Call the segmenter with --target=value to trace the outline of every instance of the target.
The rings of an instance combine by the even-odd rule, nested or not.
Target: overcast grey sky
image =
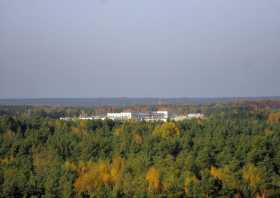
[[[117,0],[46,0],[0,0],[0,98],[61,97],[208,97],[235,96],[280,96],[280,0]]]

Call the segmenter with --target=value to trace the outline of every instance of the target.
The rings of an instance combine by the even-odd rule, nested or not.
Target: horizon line
[[[149,96],[134,97],[124,96],[101,97],[14,97],[0,98],[0,100],[33,100],[52,99],[164,99],[162,100],[169,99],[259,99],[279,98],[280,100],[280,95],[278,96],[175,96],[171,97]]]

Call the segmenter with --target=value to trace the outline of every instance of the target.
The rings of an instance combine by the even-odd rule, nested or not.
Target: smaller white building
[[[79,119],[82,120],[93,120],[93,117],[89,116],[89,117],[84,116],[80,116]]]
[[[107,113],[107,118],[113,120],[128,120],[132,118],[132,113],[130,112],[122,112],[118,113]]]
[[[172,120],[177,121],[182,121],[187,119],[187,116],[185,115],[180,115],[173,117]]]
[[[129,112],[111,113],[107,113],[106,119],[116,120],[120,120],[121,121],[133,119],[143,121],[167,121],[168,117],[168,111],[153,111],[151,112]]]
[[[61,117],[58,119],[62,120],[67,121],[73,120],[73,118],[69,117]]]
[[[187,116],[188,119],[200,119],[204,118],[204,114],[198,113],[189,113]]]
[[[153,112],[140,113],[142,112],[138,113],[138,120],[146,121],[149,122],[158,121],[162,121],[166,122],[168,118],[168,111],[151,111]]]
[[[158,114],[160,118],[159,119],[159,120],[164,121],[166,122],[168,118],[168,111],[156,111],[156,114]]]
[[[99,115],[91,117],[94,119],[92,120],[105,120],[106,118],[106,116],[97,116]]]

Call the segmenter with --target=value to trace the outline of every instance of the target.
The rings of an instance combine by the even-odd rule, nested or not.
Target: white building
[[[163,118],[166,122],[168,118],[168,111],[156,111],[156,113],[161,115],[162,116],[162,120]]]
[[[93,120],[93,117],[89,116],[80,116],[79,119],[82,120]]]
[[[73,118],[69,117],[61,117],[58,119],[62,120],[67,121],[73,120]]]
[[[187,116],[188,119],[199,119],[204,118],[204,114],[198,113],[189,113]]]
[[[105,120],[106,118],[106,116],[102,116],[99,115],[91,117],[94,119],[92,120]]]
[[[137,120],[146,121],[167,121],[168,117],[168,111],[155,111],[151,112],[130,112],[112,113],[107,113],[107,119],[116,120],[121,120],[121,121],[133,119]]]
[[[107,113],[107,119],[116,120],[130,120],[132,117],[132,113],[130,112],[122,112],[118,113]]]
[[[143,119],[146,121],[162,121],[166,122],[168,118],[168,111],[152,111],[154,112],[150,112],[145,115]]]
[[[134,114],[134,118],[138,120],[150,122],[151,121],[162,121],[166,122],[168,118],[168,111],[154,111],[150,112],[140,112],[136,114]]]
[[[107,115],[105,116],[98,115],[96,116],[89,116],[81,115],[78,117],[61,117],[60,120],[67,120],[65,121],[72,120],[103,120],[108,119],[113,120],[124,121],[132,119],[143,121],[148,121],[146,122],[153,121],[162,121],[166,122],[168,119],[168,111],[153,111],[151,112],[129,112],[111,113],[107,113]]]
[[[172,120],[177,121],[182,121],[187,119],[187,116],[185,115],[177,115],[179,116],[174,116],[172,119]]]

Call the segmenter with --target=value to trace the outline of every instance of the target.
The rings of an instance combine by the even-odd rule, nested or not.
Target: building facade
[[[198,113],[189,113],[187,116],[188,119],[199,119],[204,118],[204,114]]]
[[[116,120],[121,120],[119,121],[128,120],[132,119],[132,113],[130,112],[121,112],[119,113],[107,113],[107,119]]]
[[[168,117],[168,111],[153,111],[151,112],[129,112],[111,113],[107,113],[107,119],[125,121],[123,120],[128,120],[133,119],[143,121],[167,121]]]

